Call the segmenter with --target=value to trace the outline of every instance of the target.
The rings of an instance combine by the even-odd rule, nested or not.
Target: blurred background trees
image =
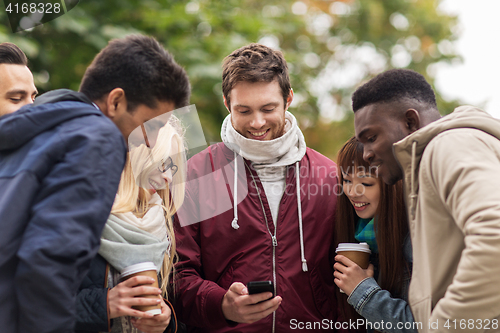
[[[78,89],[80,80],[86,68],[97,52],[107,44],[108,40],[134,33],[144,33],[156,37],[187,70],[193,89],[191,102],[196,105],[208,143],[220,140],[220,126],[227,113],[222,101],[221,80],[221,65],[223,58],[235,49],[251,42],[258,42],[282,50],[289,65],[295,99],[290,110],[298,119],[309,146],[334,159],[340,146],[354,133],[350,97],[355,88],[361,83],[384,70],[392,68],[406,68],[413,69],[424,75],[432,85],[436,64],[443,61],[448,62],[458,57],[453,48],[457,19],[438,11],[439,0],[271,0],[267,1],[247,0],[168,0],[113,0],[99,1],[81,0],[79,4],[65,15],[28,31],[12,33],[4,10],[0,11],[0,42],[9,41],[18,44],[28,55],[37,86],[41,92],[58,88]],[[443,114],[451,112],[459,101],[444,101],[436,90],[439,108]]]

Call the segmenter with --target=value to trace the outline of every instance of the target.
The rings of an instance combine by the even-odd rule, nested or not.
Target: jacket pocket
[[[429,321],[431,314],[432,307],[431,306],[431,296],[429,296],[416,302],[411,303],[410,306],[414,319],[415,323],[422,323],[422,332],[428,332],[429,326]]]
[[[336,320],[336,316],[334,314],[336,313],[335,309],[336,305],[334,300],[335,298],[333,286],[334,285],[333,276],[333,272],[331,277],[331,281],[326,281],[320,269],[316,265],[310,272],[310,283],[315,305],[317,310],[321,315],[325,319]]]

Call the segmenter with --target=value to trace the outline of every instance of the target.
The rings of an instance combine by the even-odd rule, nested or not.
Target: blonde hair
[[[116,199],[112,208],[111,214],[131,212],[139,217],[143,217],[149,209],[150,205],[147,199],[147,192],[145,188],[148,183],[149,175],[170,157],[177,167],[177,171],[173,176],[171,184],[166,184],[166,188],[156,190],[162,200],[168,234],[170,242],[170,250],[166,253],[160,270],[161,282],[161,288],[166,298],[171,271],[174,277],[174,264],[177,258],[175,236],[172,221],[172,217],[182,204],[184,199],[186,172],[186,159],[183,132],[180,122],[176,117],[171,116],[167,124],[160,128],[154,147],[150,148],[143,144],[130,150],[122,173]]]

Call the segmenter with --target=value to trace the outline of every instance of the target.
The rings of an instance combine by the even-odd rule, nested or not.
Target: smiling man
[[[294,322],[319,324],[323,319],[335,322],[337,317],[332,265],[334,218],[336,199],[333,189],[337,183],[336,166],[331,160],[308,148],[294,116],[288,110],[293,98],[286,61],[280,52],[259,44],[250,44],[235,51],[225,58],[223,65],[222,84],[224,103],[229,113],[222,125],[221,134],[223,143],[215,144],[192,158],[188,164],[188,179],[208,177],[220,179],[224,184],[219,187],[202,186],[194,187],[188,185],[186,198],[177,217],[177,248],[179,256],[177,287],[179,292],[176,298],[181,317],[192,331],[215,332],[292,332]],[[269,280],[273,282],[275,298],[270,291],[251,295],[245,286],[249,281]],[[228,208],[212,216],[199,216],[210,207],[221,207],[229,197],[230,203]]]
[[[99,247],[101,233],[108,217],[116,194],[127,151],[125,141],[134,128],[149,120],[188,103],[190,88],[186,73],[157,41],[147,36],[134,35],[111,41],[95,58],[84,74],[79,92],[64,89],[52,91],[38,97],[33,105],[0,117],[0,265],[0,328],[6,332],[74,332],[76,319],[76,293]],[[107,331],[112,323],[105,314],[103,327],[95,327],[95,331]],[[106,296],[91,304],[105,309],[107,300]]]
[[[34,84],[33,75],[27,66],[28,62],[27,58],[21,49],[14,44],[6,42],[0,44],[0,116],[16,111],[25,105],[33,103],[34,99],[38,92]]]
[[[387,184],[393,184],[400,179],[404,179],[406,199],[413,249],[413,272],[409,295],[409,302],[416,322],[424,323],[422,332],[464,332],[499,332],[500,308],[500,267],[498,261],[500,251],[500,121],[475,107],[467,106],[459,107],[451,114],[441,118],[437,108],[433,90],[422,75],[410,70],[396,69],[382,73],[357,89],[352,98],[355,115],[356,138],[364,145],[364,158],[372,166],[378,166],[379,174]]]

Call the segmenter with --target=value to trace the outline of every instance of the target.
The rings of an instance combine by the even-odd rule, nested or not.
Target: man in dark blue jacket
[[[79,92],[67,90],[56,90],[40,96],[32,106],[23,107],[19,111],[0,117],[0,331],[5,332],[73,332],[75,316],[75,301],[76,293],[100,244],[100,234],[110,212],[126,156],[126,139],[132,130],[146,121],[164,113],[188,104],[190,88],[186,73],[157,41],[148,37],[136,35],[112,41],[96,57],[84,75]]]
[[[35,86],[33,76],[28,67],[28,59],[22,50],[14,44],[6,42],[0,44],[0,116],[17,111],[22,106],[33,103],[34,99],[38,92]]]

